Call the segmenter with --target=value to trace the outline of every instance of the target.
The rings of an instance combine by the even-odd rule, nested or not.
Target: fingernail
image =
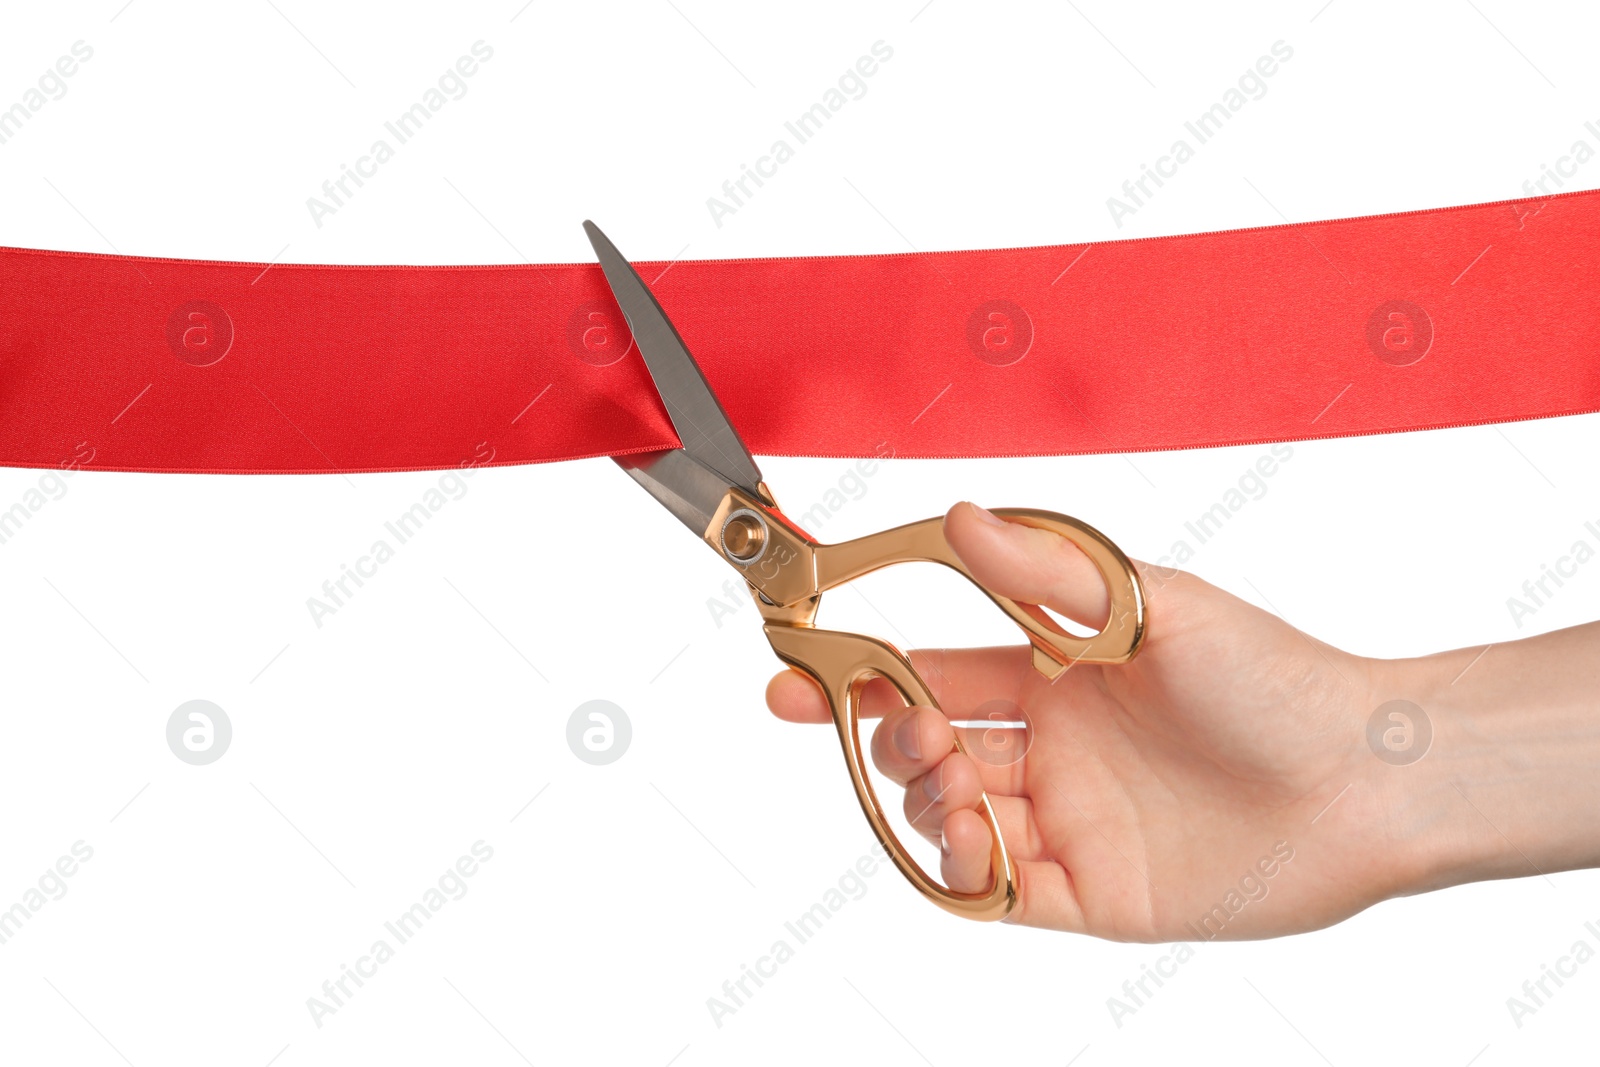
[[[942,854],[947,857],[951,855],[951,848],[949,844],[948,839],[943,830],[941,830],[940,842]]]
[[[936,801],[942,796],[944,789],[942,782],[942,763],[934,773],[925,776],[923,789],[926,797],[930,802]]]
[[[979,519],[989,525],[999,527],[1006,525],[1004,521],[986,509],[973,503],[968,503]]]
[[[912,760],[920,760],[922,755],[920,729],[917,715],[912,713],[897,727],[893,735],[894,746],[906,757]]]

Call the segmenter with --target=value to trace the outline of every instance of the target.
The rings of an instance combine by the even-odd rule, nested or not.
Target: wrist
[[[1373,711],[1361,741],[1372,757],[1366,776],[1379,798],[1391,860],[1384,896],[1406,895],[1476,880],[1530,876],[1600,864],[1600,838],[1593,816],[1600,808],[1600,718],[1595,713],[1594,627],[1504,645],[1472,648],[1411,660],[1373,663]]]

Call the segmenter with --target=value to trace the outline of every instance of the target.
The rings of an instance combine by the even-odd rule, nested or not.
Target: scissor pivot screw
[[[748,509],[739,509],[730,513],[722,526],[720,538],[722,550],[729,559],[738,564],[746,566],[755,562],[763,555],[767,542],[767,529],[765,520],[757,513]]]

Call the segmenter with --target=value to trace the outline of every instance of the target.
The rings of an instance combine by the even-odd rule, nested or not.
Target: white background
[[[1105,1002],[1168,950],[953,920],[885,871],[720,1029],[705,1005],[870,847],[830,731],[778,724],[761,707],[761,685],[775,667],[748,606],[716,626],[707,607],[729,573],[606,461],[486,471],[320,630],[304,605],[439,476],[199,477],[82,473],[1,550],[0,908],[14,903],[79,839],[94,855],[0,952],[0,1062],[86,1065],[605,1062],[1163,1063],[1203,1053],[1239,1062],[1484,1064],[1591,1059],[1600,964],[1588,966],[1518,1030],[1504,1003],[1600,919],[1592,873],[1479,885],[1385,904],[1327,931],[1265,943],[1203,945],[1159,995],[1117,1027]],[[0,38],[0,105],[8,106],[79,39],[95,56],[0,153],[1,244],[151,255],[337,263],[587,261],[579,220],[593,216],[636,259],[949,249],[1106,240],[1514,198],[1600,116],[1596,14],[1577,5],[1464,2],[1190,5],[922,3],[767,5],[657,0],[631,5],[196,3],[108,2],[9,8]],[[1514,638],[1596,617],[1600,568],[1583,572],[1519,631],[1504,602],[1600,518],[1594,460],[1600,420],[1579,419],[1295,445],[1292,460],[1193,562],[1191,569],[1345,648],[1386,657]],[[957,499],[1058,509],[1095,523],[1135,556],[1156,558],[1265,451],[1243,448],[1135,457],[887,463],[825,531],[834,540],[937,513]],[[847,593],[832,618],[913,645],[989,640],[1004,633],[970,595],[912,570],[870,593],[896,629]],[[1235,120],[1119,231],[1104,203],[1279,39],[1295,54]],[[495,55],[433,122],[320,230],[304,204],[480,38]],[[720,229],[704,203],[880,39],[895,55],[826,129]],[[319,1029],[305,1005],[480,838],[495,854],[429,925]],[[589,699],[614,700],[632,719],[632,747],[609,767],[580,763],[564,740],[568,715]],[[167,750],[168,715],[196,697],[225,708],[235,737],[220,762],[193,768]],[[847,460],[769,460],[763,470],[791,511],[803,511],[851,468]],[[0,470],[0,508],[21,498],[41,472]],[[647,557],[618,531],[649,530]],[[1600,185],[1596,160],[1568,188]]]

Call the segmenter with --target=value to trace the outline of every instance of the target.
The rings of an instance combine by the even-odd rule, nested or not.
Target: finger
[[[1087,920],[1077,896],[1073,878],[1060,863],[1053,860],[1037,860],[1017,862],[1016,903],[1004,921],[1012,924],[1079,933],[1087,932]]]
[[[908,785],[905,795],[904,813],[907,820],[922,836],[943,849],[946,840],[948,820],[962,811],[977,814],[982,821],[980,799],[985,795],[975,778],[973,765],[962,756],[952,755],[933,771]],[[987,796],[1003,841],[1013,860],[1032,861],[1047,858],[1046,847],[1028,798],[996,795],[991,792]]]
[[[794,668],[786,668],[774,676],[766,686],[765,699],[770,711],[779,719],[800,723],[827,723],[832,721],[827,699],[821,688],[815,680]]]
[[[929,772],[911,780],[906,785],[903,806],[905,817],[914,829],[930,840],[937,842],[946,818],[958,810],[975,810],[984,792],[978,771],[970,759],[960,753],[950,753]]]
[[[1109,599],[1105,584],[1095,564],[1070,541],[1054,533],[1004,521],[974,504],[963,502],[952,507],[945,517],[945,537],[975,579],[987,589],[1020,603],[1042,605],[1080,623],[1102,629],[1109,615]]]
[[[1077,895],[1074,878],[1059,862],[1047,858],[1018,856],[1012,848],[1016,875],[1014,883],[1016,902],[1004,921],[1012,924],[1079,933],[1087,932],[1088,921]],[[976,893],[987,891],[992,884],[991,840],[987,826],[975,811],[956,812],[946,821],[941,842],[941,872],[947,887],[958,892]]]
[[[1014,861],[1046,859],[1049,854],[1035,818],[1031,801],[1027,798],[997,795],[991,792],[986,794],[1004,842]],[[936,845],[941,843],[944,822],[943,817],[926,832],[921,831],[924,837]],[[975,802],[970,809],[953,809],[980,811]],[[908,821],[914,809],[907,812]],[[946,819],[954,810],[945,812]]]
[[[956,892],[977,893],[987,890],[992,883],[991,854],[992,839],[988,827],[980,816],[973,810],[954,811],[944,822],[941,849],[941,871],[946,885]]]
[[[1006,731],[1005,740],[1016,746],[1014,750],[1005,750],[1003,759],[988,759],[989,749],[971,747],[985,744],[984,733],[996,731],[963,727],[958,731],[955,723],[937,709],[923,706],[898,709],[886,715],[875,729],[870,746],[874,766],[889,779],[909,788],[952,758],[962,762],[963,790],[969,778],[977,791],[1012,796],[1021,794],[1025,780],[1025,752],[1022,731]],[[970,806],[978,797],[958,791],[955,795],[964,798],[954,806]],[[929,789],[929,800],[949,782],[943,779]],[[919,827],[928,835],[937,834],[938,822],[934,821],[929,827]],[[964,752],[960,754],[954,752],[956,737],[961,736]],[[907,816],[913,811],[912,801],[907,801]],[[948,801],[940,810],[951,810]]]
[[[950,756],[954,748],[955,734],[948,720],[936,709],[924,706],[899,708],[885,716],[873,733],[871,748],[873,763],[881,773],[902,786],[931,772]],[[978,777],[974,770],[972,777],[975,783]]]
[[[1032,665],[1027,645],[990,648],[912,651],[908,657],[946,715],[965,718],[993,699],[1016,699]],[[785,721],[807,723],[825,723],[833,721],[825,696],[813,678],[791,667],[777,674],[768,684],[765,697],[772,714]],[[906,705],[896,690],[885,679],[875,678],[862,689],[861,716],[875,719]]]
[[[957,733],[947,715],[936,708],[897,706],[888,712],[874,732],[870,747],[874,764],[885,776],[902,785],[930,771],[952,752]],[[969,725],[961,727],[962,743],[986,758],[976,759],[976,769],[981,788],[997,795],[1017,795],[1023,790],[1025,748],[1002,750],[1002,758],[990,758],[989,734],[996,731],[983,719],[975,729]],[[832,722],[826,699],[813,679],[795,670],[787,670],[774,677],[767,687],[767,703],[776,716],[787,721],[806,723]],[[1006,731],[1002,741],[1024,746],[1023,731]],[[956,720],[968,724],[971,719]]]
[[[766,691],[766,701],[773,714],[782,720],[800,723],[831,723],[832,715],[826,695],[815,679],[801,671],[792,667],[778,673],[769,681]],[[893,686],[882,678],[874,678],[863,687],[860,698],[859,715],[863,718],[876,718],[908,706]]]
[[[1084,919],[1072,890],[1071,879],[1057,862],[1047,858],[1029,802],[1022,798],[991,798],[1002,835],[1017,870],[1016,888],[1018,901],[1007,921],[1081,932]],[[936,838],[941,848],[941,871],[947,887],[960,892],[985,892],[992,883],[991,837],[986,823],[975,810],[954,811],[944,822],[941,834]]]
[[[990,791],[988,797],[1003,839],[1010,854],[1017,861],[1041,860],[1047,857],[1048,852],[1035,816],[1032,801],[1026,797],[996,795]]]

